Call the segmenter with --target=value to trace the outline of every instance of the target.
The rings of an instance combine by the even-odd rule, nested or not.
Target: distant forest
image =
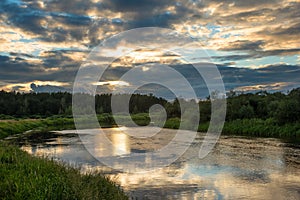
[[[279,92],[273,93],[269,93],[265,91],[254,93],[237,94],[232,91],[227,94],[227,110],[226,121],[232,121],[238,119],[271,119],[280,124],[300,122],[300,88],[292,90],[286,94]],[[72,94],[68,93],[21,93],[0,91],[0,119],[19,118],[41,118],[55,115],[70,116],[72,115]],[[164,99],[149,95],[133,94],[130,99],[130,113],[147,113],[152,105],[157,104],[161,104],[166,110],[168,118],[180,117],[181,115],[179,102],[183,101],[185,103],[197,103],[194,101],[189,101],[181,99],[176,99],[171,102]],[[103,94],[95,96],[95,109],[98,114],[107,113],[111,113],[111,94]],[[211,106],[209,98],[198,102],[200,110],[200,118],[201,122],[207,122],[210,120]]]

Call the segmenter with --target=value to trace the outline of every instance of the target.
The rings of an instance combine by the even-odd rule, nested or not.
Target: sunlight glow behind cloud
[[[0,68],[1,88],[5,90],[20,88],[25,92],[30,90],[27,84],[39,80],[43,82],[49,81],[52,85],[55,82],[72,84],[77,70],[92,49],[107,38],[121,32],[134,28],[158,26],[157,27],[170,28],[197,40],[206,48],[214,63],[233,71],[229,73],[236,73],[233,68],[249,69],[247,72],[250,78],[256,70],[265,66],[284,66],[293,68],[295,74],[300,72],[294,66],[299,66],[300,40],[299,34],[300,26],[300,0],[271,0],[261,1],[225,0],[221,1],[213,0],[180,0],[176,2],[170,0],[162,1],[157,0],[125,1],[94,0],[78,1],[69,0],[53,1],[43,1],[3,0],[0,4],[1,15],[0,20]],[[116,61],[111,65],[117,72],[123,68],[152,63],[178,64],[183,63],[179,56],[163,54],[158,51],[135,51]],[[282,87],[271,87],[277,83],[283,83],[282,79],[274,74],[278,72],[278,68],[268,68],[274,71],[265,75],[263,83],[259,81],[258,85],[270,84],[270,87],[278,89],[293,87],[300,82],[298,78],[292,78],[290,73],[282,73],[286,80],[292,79]],[[232,89],[249,89],[244,84],[254,85],[249,82],[229,84]],[[117,51],[135,50],[125,43],[120,43]],[[195,62],[200,59],[198,54],[193,56]],[[107,51],[105,56],[111,57],[111,51]],[[149,71],[148,67],[142,66],[144,72]],[[261,79],[257,75],[254,80]],[[172,46],[171,42],[165,46]],[[238,73],[237,77],[242,76]]]

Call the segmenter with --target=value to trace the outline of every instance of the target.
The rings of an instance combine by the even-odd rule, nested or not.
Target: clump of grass
[[[1,141],[0,146],[0,199],[110,199],[128,199],[124,192],[109,179],[98,173],[81,174],[79,170],[66,165],[60,164],[52,160],[34,157],[16,147]]]
[[[128,126],[132,126],[135,125],[131,123],[131,120],[136,124],[140,126],[145,126],[149,125],[150,121],[150,117],[149,117],[148,113],[140,113],[136,114],[132,114],[129,116],[123,115],[121,114],[117,115],[119,114],[112,116],[117,120],[118,124],[119,125]]]
[[[206,123],[199,123],[198,130],[198,132],[207,132],[209,127],[209,122],[204,122]]]
[[[171,118],[167,120],[164,125],[164,128],[177,129],[180,127],[180,118]]]

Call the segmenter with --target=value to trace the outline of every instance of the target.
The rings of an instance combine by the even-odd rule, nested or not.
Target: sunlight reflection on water
[[[83,172],[97,170],[101,171],[109,176],[123,187],[130,195],[140,199],[292,199],[300,199],[300,167],[299,163],[300,151],[299,146],[290,147],[276,139],[249,139],[238,137],[221,137],[213,152],[205,158],[201,160],[197,157],[203,135],[200,133],[194,142],[185,154],[170,166],[143,173],[123,173],[106,167],[90,155],[84,147],[78,137],[61,137],[48,140],[40,144],[31,144],[20,147],[25,151],[38,156],[45,155],[51,157],[80,166]],[[101,146],[101,141],[97,141],[97,137],[88,134],[89,130],[82,131],[86,138],[97,144],[95,151],[99,157],[104,156],[114,156],[122,159],[132,153],[151,151],[158,149],[170,141],[174,135],[174,130],[164,129],[162,134],[146,139],[140,138],[136,139],[123,133],[118,129],[106,129],[107,136],[116,148],[111,152],[107,152],[105,146]],[[59,131],[63,134],[68,133],[73,133],[76,131]],[[132,131],[142,131],[146,132],[149,127],[144,129],[138,129]],[[144,160],[139,162],[151,163],[151,160]],[[135,163],[128,163],[134,167]]]

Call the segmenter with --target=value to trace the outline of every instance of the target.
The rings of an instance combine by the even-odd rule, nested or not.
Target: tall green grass
[[[257,137],[271,137],[288,139],[292,139],[299,140],[300,138],[300,123],[293,123],[281,125],[279,125],[272,119],[263,120],[261,119],[245,119],[241,120],[236,120],[228,122],[226,122],[223,129],[223,133],[226,134],[237,135],[241,135]]]
[[[0,120],[0,139],[13,135],[22,133],[29,130],[49,131],[54,130],[75,129],[74,121],[73,118],[70,118],[58,116],[55,116],[44,119],[18,119]],[[118,125],[125,125],[123,126],[129,125],[128,122],[129,117],[120,115],[113,116],[110,114],[102,114],[97,116],[99,123],[102,127],[111,127],[116,125],[115,118],[122,123]],[[141,113],[139,114],[135,114],[131,116],[132,120],[139,125],[142,126],[148,125],[150,122],[149,114],[145,113]],[[82,127],[89,128],[97,128],[92,126],[94,125],[90,123],[90,119],[88,115],[79,119],[82,123]]]
[[[277,124],[276,121],[271,118],[266,120],[260,119],[241,119],[225,122],[222,133],[230,135],[240,135],[258,137],[268,137],[300,139],[300,123],[293,123],[281,125]],[[44,119],[33,119],[11,120],[0,120],[0,139],[4,138],[11,135],[21,133],[29,130],[36,129],[46,131],[68,129],[74,129],[75,127],[74,122],[72,118],[55,117]],[[131,126],[128,123],[128,116],[120,115],[113,116],[110,114],[102,114],[97,116],[99,122],[102,127],[112,127],[117,125],[115,121],[117,119],[118,125]],[[131,115],[132,120],[137,124],[141,126],[149,125],[151,119],[147,113],[140,113]],[[165,128],[178,129],[180,126],[180,118],[169,118],[164,125]],[[200,123],[198,127],[198,132],[206,132],[210,123],[206,123]],[[82,118],[82,123],[85,124],[86,128],[94,128],[89,123],[89,117],[85,118]],[[156,126],[158,123],[154,123]]]
[[[9,145],[3,142],[0,142],[0,199],[30,199],[34,200],[45,199],[108,199],[128,199],[124,192],[109,179],[98,173],[83,174],[77,169],[65,165],[59,164],[52,160],[34,157],[22,151],[17,147]]]
[[[22,133],[29,130],[36,129],[46,131],[55,130],[70,129],[75,128],[74,123],[72,118],[49,118],[45,119],[30,119],[10,120],[4,120],[0,121],[0,139],[16,134]]]
[[[272,119],[262,120],[264,119],[241,119],[232,121],[225,122],[222,132],[223,135],[237,135],[255,137],[269,137],[286,139],[293,142],[300,142],[300,123],[294,123],[279,125]],[[164,127],[167,128],[175,129],[179,128],[180,124],[180,118],[172,118],[167,120]],[[198,127],[198,132],[207,132],[209,125],[208,121],[205,123],[200,123]]]

